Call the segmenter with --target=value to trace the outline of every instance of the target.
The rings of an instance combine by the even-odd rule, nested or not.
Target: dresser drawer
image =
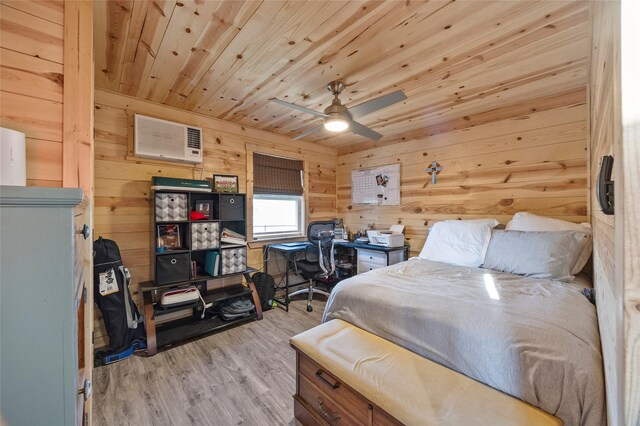
[[[377,264],[375,264],[367,262],[358,262],[358,266],[357,273],[359,274],[371,271],[371,270],[378,269],[385,267],[385,266]]]
[[[300,355],[298,363],[299,375],[306,379],[316,387],[332,399],[338,401],[344,408],[349,413],[354,417],[363,421],[368,417],[369,405],[360,396],[353,392],[336,378],[325,370],[320,365],[303,355]],[[310,406],[317,408],[317,398],[307,401]]]
[[[369,250],[358,249],[358,262],[365,262],[371,264],[383,266],[387,266],[387,256],[384,252]]]
[[[301,424],[304,426],[323,426],[327,423],[322,421],[318,417],[320,416],[312,410],[314,409],[309,408],[308,404],[304,401],[296,394],[294,397],[294,417],[298,420],[297,424]]]
[[[368,423],[368,417],[356,419],[349,414],[357,415],[348,409],[343,407],[332,398],[323,393],[322,391],[303,375],[298,375],[298,390],[300,398],[317,414],[326,422],[331,425],[364,425]]]

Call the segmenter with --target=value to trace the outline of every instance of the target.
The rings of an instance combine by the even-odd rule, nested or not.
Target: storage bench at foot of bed
[[[563,425],[560,420],[528,404],[435,363],[388,341],[340,320],[333,320],[291,338],[291,344],[297,353],[297,382],[294,400],[294,416],[304,425],[396,425],[400,424],[441,425],[459,425],[466,424],[494,426],[503,425],[540,426]]]

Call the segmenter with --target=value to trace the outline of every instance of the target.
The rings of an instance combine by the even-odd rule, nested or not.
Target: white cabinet
[[[405,260],[405,249],[401,247],[396,250],[385,250],[385,251],[370,249],[357,248],[357,272],[358,274],[398,263]]]

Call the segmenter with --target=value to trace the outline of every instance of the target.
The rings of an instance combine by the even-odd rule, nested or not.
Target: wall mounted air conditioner
[[[202,129],[141,115],[135,113],[134,135],[134,155],[140,157],[170,160],[192,163],[202,163]]]

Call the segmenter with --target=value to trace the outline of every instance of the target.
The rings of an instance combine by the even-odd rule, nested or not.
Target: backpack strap
[[[128,269],[122,266],[117,269],[123,276],[124,287],[123,291],[124,295],[125,303],[126,314],[128,326],[131,329],[135,329],[138,327],[138,323],[141,322],[139,316],[135,315],[135,319],[131,307],[131,302],[129,296],[129,285],[131,280],[131,276]]]

